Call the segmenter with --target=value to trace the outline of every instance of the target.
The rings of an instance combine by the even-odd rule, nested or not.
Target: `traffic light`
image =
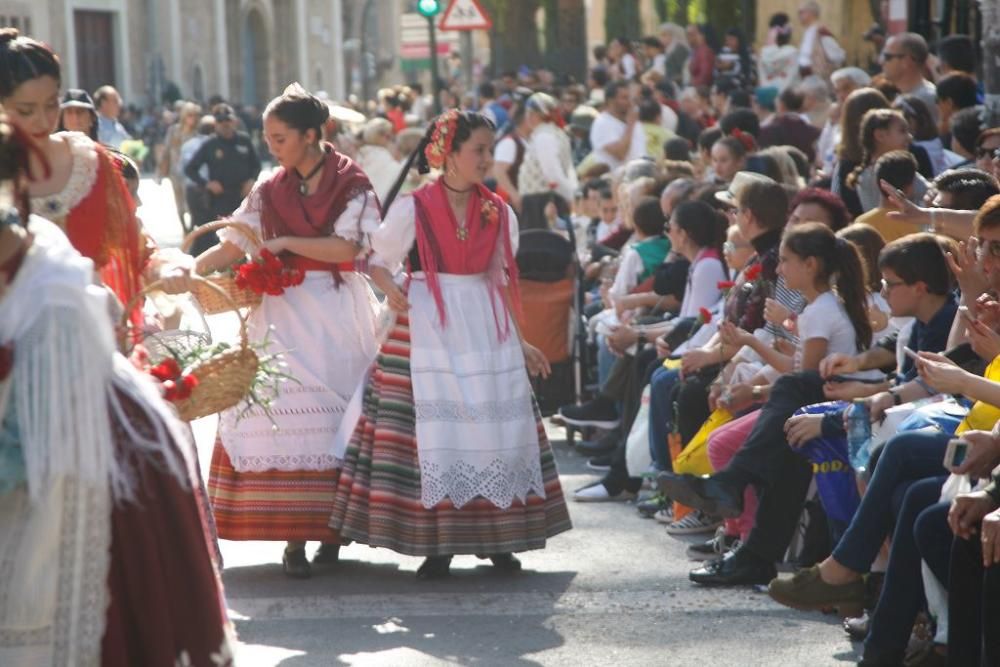
[[[442,9],[440,0],[417,0],[416,7],[418,13],[427,18],[432,18],[438,14],[439,14]]]

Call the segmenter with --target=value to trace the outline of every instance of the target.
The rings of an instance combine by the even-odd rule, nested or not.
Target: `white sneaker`
[[[669,503],[669,504],[655,513],[654,516],[655,521],[669,526],[674,523],[673,503]]]
[[[683,518],[668,525],[666,529],[667,533],[673,535],[685,535],[707,533],[712,533],[723,524],[721,520],[707,515],[699,510],[695,510],[687,515]]]
[[[634,497],[634,494],[624,491],[616,495],[611,495],[603,483],[598,482],[596,484],[582,488],[574,492],[573,497],[575,501],[582,502],[608,502],[629,500]]]

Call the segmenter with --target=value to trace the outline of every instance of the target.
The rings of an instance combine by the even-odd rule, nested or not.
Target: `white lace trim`
[[[33,212],[43,217],[54,220],[63,218],[88,195],[96,182],[98,174],[98,163],[97,144],[84,134],[77,132],[65,132],[57,135],[64,138],[70,149],[72,160],[70,176],[65,186],[57,193],[45,196],[31,197],[31,208]]]
[[[232,459],[233,468],[239,472],[264,472],[276,470],[281,471],[319,471],[335,469],[341,467],[342,461],[339,457],[329,454],[303,454],[299,455],[273,454],[275,455],[243,456]]]
[[[492,401],[476,404],[470,404],[462,401],[444,400],[434,400],[414,401],[416,420],[431,422],[480,423],[491,423],[534,418],[533,406],[531,396],[524,396],[504,401]]]
[[[504,460],[498,456],[486,463],[475,464],[461,457],[451,460],[445,465],[421,459],[421,498],[424,508],[432,508],[447,497],[457,509],[480,495],[500,509],[508,509],[516,498],[524,504],[530,491],[544,499],[545,492],[539,456],[535,455],[529,463],[522,457],[512,462]],[[537,443],[529,446],[537,450]]]

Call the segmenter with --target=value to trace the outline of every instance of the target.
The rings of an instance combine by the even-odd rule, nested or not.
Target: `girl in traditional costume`
[[[396,325],[381,348],[363,391],[363,407],[354,429],[346,419],[341,437],[346,450],[330,524],[345,539],[427,558],[416,573],[422,578],[446,577],[454,554],[473,554],[491,558],[497,568],[512,572],[522,566],[512,552],[543,548],[547,539],[571,527],[553,457],[525,371],[548,374],[545,357],[522,339],[511,311],[518,306],[515,257],[518,224],[511,208],[481,184],[491,169],[494,128],[482,114],[455,111],[447,112],[434,123],[402,172],[404,178],[416,158],[423,173],[431,166],[445,171],[441,177],[391,205],[383,225],[372,235],[372,275],[398,314]],[[392,280],[390,271],[407,261],[411,275],[408,297]]]
[[[295,84],[270,103],[264,113],[265,139],[281,168],[255,188],[231,218],[256,230],[264,240],[262,248],[251,247],[243,235],[230,228],[219,233],[222,243],[198,257],[197,268],[202,273],[228,267],[245,255],[268,251],[279,258],[286,268],[305,272],[304,282],[277,295],[267,294],[249,316],[249,336],[258,342],[268,339],[268,352],[281,352],[295,383],[284,383],[268,413],[258,409],[241,416],[236,408],[222,414],[208,484],[219,536],[231,540],[287,540],[283,561],[286,575],[308,578],[312,571],[305,553],[306,540],[323,542],[313,562],[330,563],[337,561],[340,539],[328,523],[338,473],[333,444],[344,410],[376,351],[375,323],[377,302],[364,277],[356,272],[355,258],[367,251],[367,236],[380,226],[380,206],[368,178],[356,163],[321,141],[321,129],[328,118],[328,106]]]
[[[185,291],[189,286],[188,276],[191,267],[158,252],[151,240],[144,234],[135,214],[135,207],[124,182],[117,162],[104,147],[80,132],[55,132],[59,124],[61,69],[58,57],[49,47],[31,38],[20,36],[15,28],[0,29],[0,101],[8,111],[11,122],[22,130],[33,146],[28,175],[32,211],[57,224],[67,235],[74,248],[93,262],[101,280],[123,305],[131,302],[145,282],[166,279],[165,291]],[[142,325],[142,303],[136,300],[131,320],[136,325]]]
[[[108,291],[93,287],[94,262],[81,256],[55,224],[27,213],[27,193],[17,192],[18,211],[8,203],[12,192],[26,181],[28,148],[34,145],[0,115],[0,610],[0,664],[9,667],[127,665],[232,665],[229,629],[210,537],[206,531],[207,507],[199,501],[197,461],[188,430],[165,404],[152,382],[115,351],[115,339],[108,313]]]

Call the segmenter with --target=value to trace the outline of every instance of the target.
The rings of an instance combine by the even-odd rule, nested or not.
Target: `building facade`
[[[332,99],[342,99],[349,89],[350,71],[361,58],[349,48],[361,41],[350,36],[360,2],[349,0],[0,0],[0,25],[12,26],[51,45],[63,60],[64,86],[93,90],[106,82],[118,87],[127,103],[140,104],[158,100],[172,83],[184,98],[206,100],[216,93],[236,103],[260,105],[281,91],[286,84],[296,80],[313,91],[326,91]],[[399,3],[377,2],[380,14]]]

